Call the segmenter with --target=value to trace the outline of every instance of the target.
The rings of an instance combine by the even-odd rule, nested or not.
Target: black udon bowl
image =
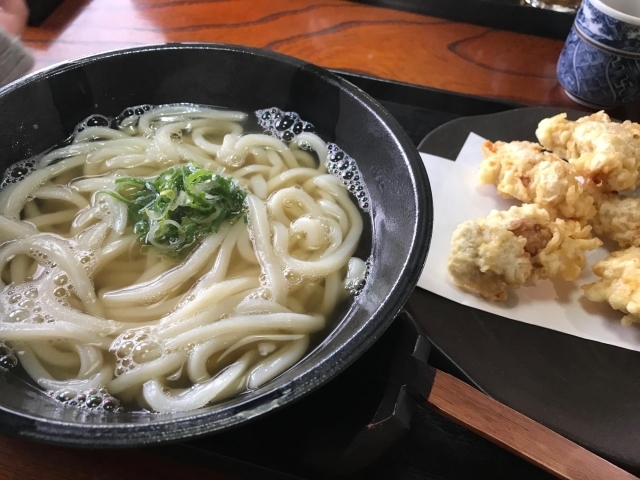
[[[369,216],[372,268],[367,284],[324,341],[295,366],[261,388],[213,407],[177,414],[124,413],[91,413],[62,405],[11,372],[0,374],[0,431],[50,443],[90,447],[136,446],[171,441],[223,430],[290,403],[331,379],[364,352],[389,326],[417,283],[428,249],[433,216],[429,181],[418,153],[398,123],[376,101],[346,81],[322,69],[299,60],[267,51],[235,46],[208,44],[169,44],[116,51],[67,62],[26,77],[0,90],[0,162],[2,171],[15,162],[38,153],[65,139],[79,121],[94,113],[114,116],[130,105],[186,102],[222,106],[249,112],[272,106],[299,113],[302,118],[313,123],[320,134],[339,145],[357,161],[370,195],[372,208]]]

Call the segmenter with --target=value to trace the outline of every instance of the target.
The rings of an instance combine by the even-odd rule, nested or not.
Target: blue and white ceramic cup
[[[567,93],[574,101],[592,107],[611,107],[623,105],[640,98],[640,0],[583,0],[558,62],[557,71],[559,81]]]

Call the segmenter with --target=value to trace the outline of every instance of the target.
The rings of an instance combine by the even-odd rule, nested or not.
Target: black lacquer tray
[[[636,441],[640,431],[640,416],[637,412],[637,400],[640,396],[640,386],[636,374],[640,366],[640,353],[584,339],[511,320],[461,305],[417,288],[409,303],[409,308],[420,321],[433,345],[449,358],[478,387],[486,393],[611,461],[637,473],[640,469],[640,453]],[[534,132],[539,121],[565,111],[571,119],[578,119],[583,113],[558,108],[541,107],[516,109],[498,113],[462,118],[446,124],[431,132],[420,144],[419,150],[454,160],[470,131],[493,141],[536,140]],[[629,336],[635,335],[634,329],[629,329]]]
[[[567,37],[575,16],[573,12],[567,13],[531,7],[522,0],[354,0],[362,3],[428,15],[455,21],[475,24],[498,29],[562,40]]]

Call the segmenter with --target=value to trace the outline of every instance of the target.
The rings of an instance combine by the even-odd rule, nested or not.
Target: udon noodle
[[[341,179],[327,172],[327,160],[342,160],[346,155],[311,132],[308,124],[275,109],[258,112],[266,133],[244,133],[247,114],[188,105],[131,108],[115,122],[96,115],[83,123],[66,145],[47,153],[34,162],[17,164],[5,176],[4,188],[0,192],[0,366],[9,367],[18,362],[36,383],[59,400],[78,407],[120,411],[119,400],[158,412],[175,412],[200,408],[261,386],[284,372],[306,355],[312,334],[322,331],[336,306],[360,287],[366,274],[366,262],[354,256],[363,228],[362,216]],[[219,175],[243,192],[243,212],[195,241],[182,256],[160,248],[157,231],[142,237],[123,198],[117,193],[120,180],[131,177],[147,188],[169,169],[184,167]],[[156,197],[167,195],[174,209],[185,205],[184,196],[155,192]],[[162,228],[184,229],[168,219]],[[362,187],[350,188],[363,200]]]

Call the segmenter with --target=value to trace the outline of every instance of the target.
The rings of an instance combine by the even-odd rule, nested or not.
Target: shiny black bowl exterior
[[[263,387],[219,405],[190,412],[173,414],[131,413],[92,413],[64,406],[12,373],[0,373],[0,430],[4,432],[52,443],[89,447],[137,446],[172,441],[227,429],[296,400],[331,379],[367,349],[381,335],[404,304],[416,284],[427,253],[432,225],[432,207],[429,183],[420,156],[398,123],[373,99],[343,79],[308,63],[272,52],[236,46],[209,44],[167,44],[110,52],[69,62],[35,73],[0,90],[0,170],[24,158],[37,154],[67,138],[77,123],[93,113],[115,116],[127,107],[140,104],[193,103],[222,106],[250,112],[272,106],[299,113],[302,118],[314,124],[319,134],[339,145],[357,161],[372,202],[364,245],[373,260],[370,276],[364,288],[326,338],[298,364]]]

